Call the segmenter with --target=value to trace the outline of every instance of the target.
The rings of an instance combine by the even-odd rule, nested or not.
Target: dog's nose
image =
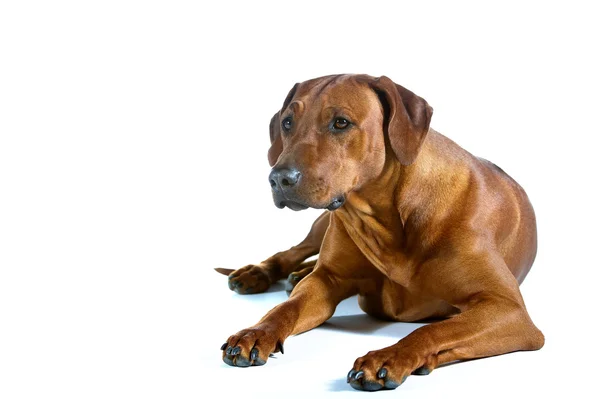
[[[292,187],[296,185],[301,177],[301,173],[297,169],[293,168],[278,168],[272,170],[269,176],[270,186],[275,190],[279,189],[284,190]]]

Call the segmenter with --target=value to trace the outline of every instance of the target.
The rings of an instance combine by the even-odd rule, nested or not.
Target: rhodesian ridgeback
[[[497,165],[474,156],[429,126],[433,110],[425,100],[384,76],[376,78],[365,75],[336,75],[314,79],[295,85],[270,123],[271,146],[267,155],[272,169],[269,179],[276,207],[297,210],[308,208],[326,209],[303,242],[256,265],[249,265],[237,270],[217,269],[229,277],[229,288],[241,294],[264,292],[272,283],[287,277],[293,288],[290,298],[267,313],[258,323],[229,337],[221,349],[224,362],[237,367],[264,365],[272,352],[282,352],[285,338],[317,327],[332,316],[337,305],[344,299],[357,294],[361,310],[379,319],[408,322],[436,320],[409,334],[394,345],[367,353],[357,359],[346,378],[353,388],[361,390],[396,389],[410,374],[427,374],[443,363],[497,355],[520,350],[536,350],[544,346],[544,337],[529,317],[519,287],[533,264],[537,247],[535,214],[524,190]],[[317,261],[303,262],[309,257],[318,254]]]

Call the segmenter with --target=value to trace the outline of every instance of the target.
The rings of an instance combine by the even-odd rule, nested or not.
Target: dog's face
[[[366,180],[370,179],[381,172],[385,159],[385,145],[383,133],[383,110],[375,92],[366,85],[346,76],[338,76],[317,79],[298,85],[289,102],[279,114],[279,132],[282,143],[282,151],[269,177],[276,206],[282,208],[286,206],[297,211],[306,207],[336,209],[342,205],[346,194]]]
[[[269,160],[273,168],[269,177],[275,205],[281,208],[286,206],[294,210],[300,210],[308,207],[334,210],[342,206],[348,193],[382,173],[387,156],[397,156],[401,163],[407,164],[413,162],[427,131],[432,110],[424,100],[405,90],[410,101],[417,101],[421,118],[427,123],[415,129],[412,121],[395,84],[385,77],[377,79],[364,75],[337,75],[315,79],[296,85],[289,93],[280,112],[275,115],[271,122],[271,137],[272,145],[269,151]]]

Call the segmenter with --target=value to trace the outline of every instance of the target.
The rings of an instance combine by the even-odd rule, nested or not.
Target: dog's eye
[[[290,117],[286,117],[282,122],[282,127],[284,131],[289,132],[291,129],[293,124],[292,122],[292,118]]]
[[[332,127],[334,131],[340,131],[344,130],[350,126],[350,122],[347,119],[339,117],[333,120]]]

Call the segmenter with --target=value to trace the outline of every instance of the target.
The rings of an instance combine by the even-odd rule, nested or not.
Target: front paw
[[[430,363],[426,367],[423,361],[419,361],[415,353],[409,352],[395,345],[384,349],[370,352],[366,355],[357,359],[353,367],[348,374],[347,381],[354,388],[358,390],[373,391],[384,389],[394,389],[401,385],[407,378],[411,374],[417,374],[424,375],[429,373],[433,367]]]
[[[221,346],[223,362],[231,366],[243,367],[254,366],[260,366],[265,364],[270,354],[276,352],[281,352],[283,355],[283,341],[278,339],[274,334],[265,329],[256,327],[243,330],[232,336]]]
[[[270,287],[271,282],[267,273],[263,267],[256,265],[249,265],[232,272],[229,276],[228,285],[231,290],[236,292],[239,294],[254,294],[266,291]]]

